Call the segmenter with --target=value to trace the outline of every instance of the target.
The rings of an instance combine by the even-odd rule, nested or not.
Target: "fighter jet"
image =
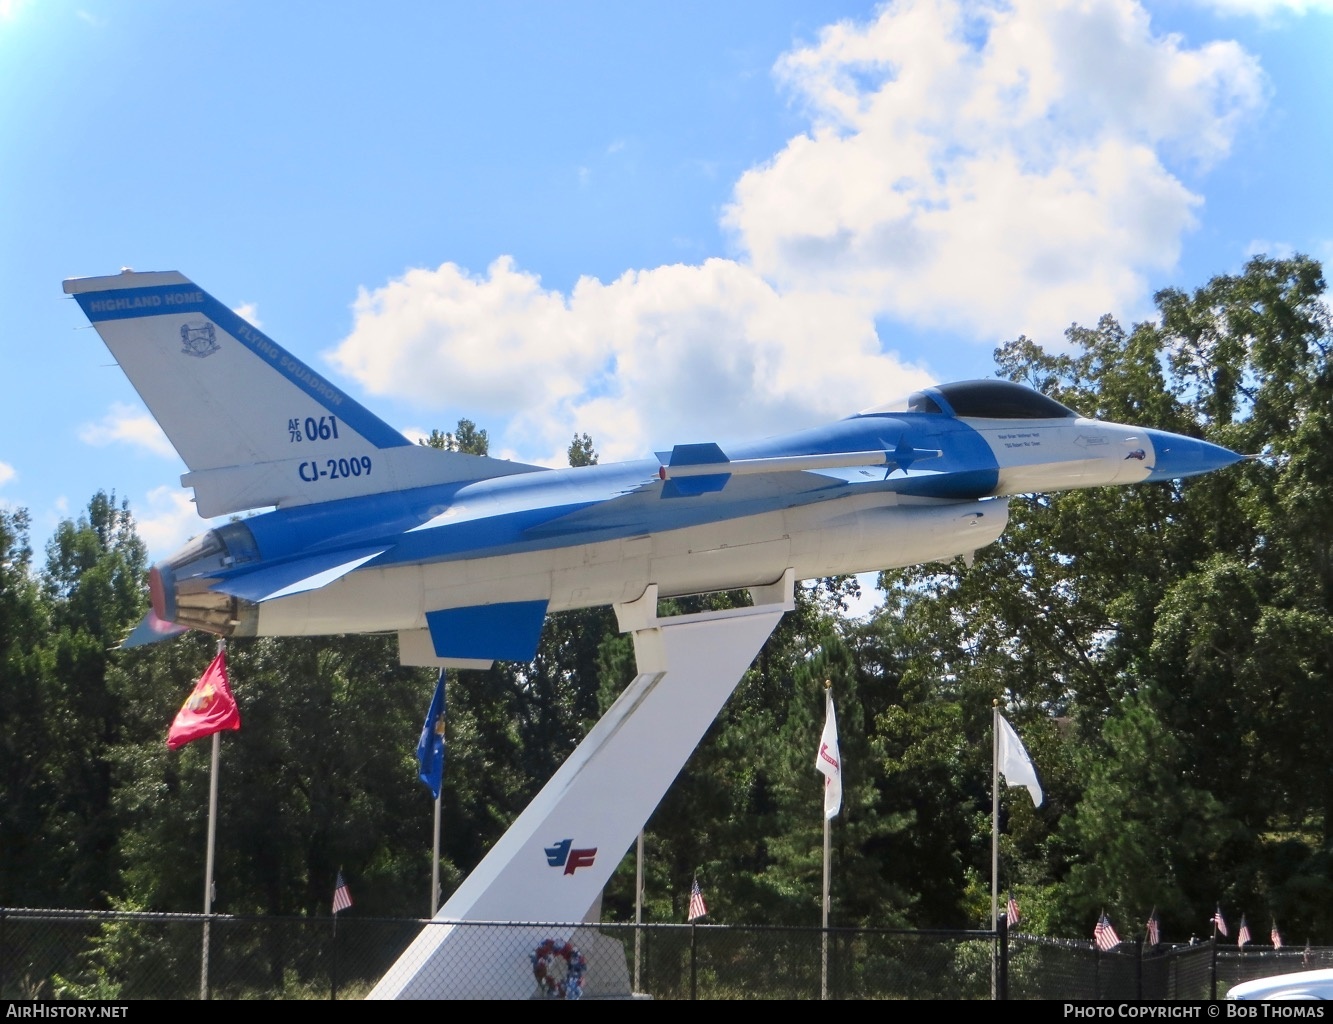
[[[404,664],[468,667],[533,659],[547,612],[632,603],[652,592],[664,597],[746,588],[965,557],[999,538],[1007,523],[1007,495],[1179,479],[1218,470],[1244,458],[1212,443],[1151,428],[1092,420],[1027,387],[996,379],[941,384],[824,426],[723,449],[715,443],[686,443],[636,462],[558,469],[435,449],[414,443],[178,272],[124,273],[64,281],[189,469],[182,479],[203,518],[234,518],[201,534],[150,571],[151,613],[125,642],[132,646],[193,628],[226,637],[397,632]]]

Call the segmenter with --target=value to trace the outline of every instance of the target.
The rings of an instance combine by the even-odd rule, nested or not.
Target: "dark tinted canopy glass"
[[[1028,387],[1007,381],[997,380],[977,380],[940,385],[937,389],[949,404],[957,416],[1014,419],[1075,418],[1078,413]]]
[[[861,415],[908,412],[942,414],[946,412],[935,396],[940,396],[956,416],[1008,419],[1076,418],[1078,413],[1026,386],[1003,380],[974,380],[946,384],[914,393],[865,411]]]

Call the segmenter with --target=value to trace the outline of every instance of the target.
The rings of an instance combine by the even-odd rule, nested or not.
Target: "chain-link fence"
[[[1270,946],[1251,946],[1244,951],[1207,942],[1144,948],[1141,942],[1125,942],[1110,952],[1099,951],[1090,942],[1050,939],[1011,934],[1007,944],[1008,997],[1012,999],[1060,999],[1138,1001],[1195,1001],[1222,998],[1233,985],[1256,978],[1333,966],[1333,949],[1275,949]]]
[[[411,994],[421,998],[634,998],[676,1000],[831,999],[1037,999],[1196,1000],[1222,996],[1231,985],[1250,978],[1332,964],[1331,950],[1222,952],[1210,944],[1158,948],[1145,954],[1130,943],[1111,953],[1098,952],[1090,944],[982,931],[923,931],[703,925],[488,923],[361,918],[276,918],[0,909],[0,999],[362,999],[412,950],[428,946],[432,952],[413,961]]]

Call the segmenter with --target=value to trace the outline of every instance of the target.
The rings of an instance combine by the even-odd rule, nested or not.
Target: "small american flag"
[[[1275,950],[1282,948],[1282,937],[1274,918],[1270,934],[1270,941]]]
[[[1243,913],[1238,933],[1238,946],[1242,948],[1251,941],[1251,937],[1246,918]]]
[[[687,915],[687,921],[693,921],[706,915],[708,911],[697,878],[693,880]]]
[[[1228,935],[1228,930],[1226,924],[1219,906],[1218,906],[1212,919],[1212,922],[1218,932],[1224,937]]]
[[[351,907],[353,903],[349,888],[341,870],[338,871],[332,903],[332,911],[334,915]]]
[[[1115,948],[1121,941],[1104,911],[1094,929],[1094,941],[1098,949],[1102,951],[1109,951]]]
[[[1021,920],[1021,916],[1018,903],[1011,891],[1007,902],[1006,913],[1008,926],[1011,928],[1017,924]]]
[[[1154,907],[1147,922],[1146,928],[1147,932],[1147,940],[1150,946],[1154,946],[1160,944],[1160,924],[1158,916]]]

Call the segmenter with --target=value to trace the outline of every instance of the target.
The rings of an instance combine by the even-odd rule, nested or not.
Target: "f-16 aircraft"
[[[686,443],[637,462],[556,469],[430,448],[414,443],[178,272],[124,273],[64,281],[189,469],[181,479],[205,519],[264,510],[203,532],[150,572],[152,612],[127,641],[129,646],[194,628],[226,637],[398,632],[403,663],[481,667],[495,660],[531,660],[548,611],[636,602],[653,589],[661,597],[770,586],[780,581],[865,572],[969,555],[998,538],[1006,526],[1008,494],[1181,479],[1228,466],[1243,456],[1201,440],[1149,428],[1092,420],[1022,385],[995,379],[942,384],[830,424],[723,449],[714,443]]]

